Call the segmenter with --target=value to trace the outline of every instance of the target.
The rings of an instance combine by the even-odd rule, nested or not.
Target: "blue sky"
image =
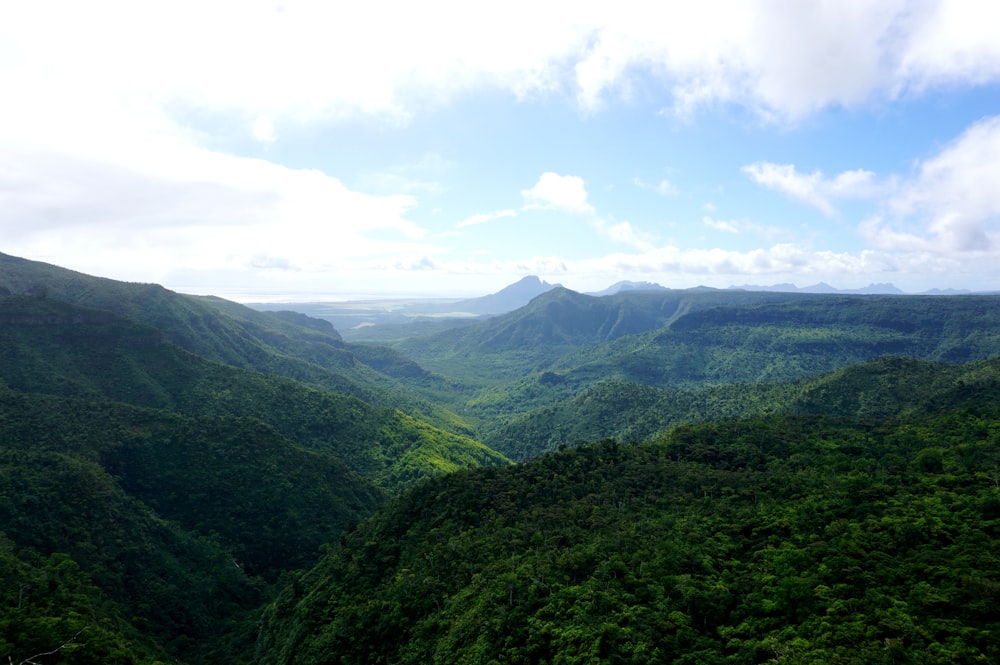
[[[662,3],[512,2],[495,5],[431,1],[423,3],[375,2],[347,9],[324,2],[23,3],[0,10],[0,78],[5,84],[5,103],[0,106],[0,251],[94,274],[241,299],[483,294],[531,274],[581,291],[598,290],[620,280],[653,281],[669,287],[829,283],[846,289],[886,281],[912,293],[932,288],[1000,289],[1000,42],[994,37],[1000,11],[983,2],[742,2]]]

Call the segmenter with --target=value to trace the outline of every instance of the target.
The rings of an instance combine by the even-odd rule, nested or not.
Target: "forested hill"
[[[300,446],[334,455],[367,480],[391,492],[427,476],[478,464],[504,464],[508,460],[472,439],[443,431],[389,408],[373,406],[353,397],[313,388],[282,376],[269,375],[208,360],[166,342],[156,329],[109,314],[35,296],[0,297],[0,343],[3,347],[0,379],[13,390],[101,400],[111,400],[195,415],[254,417],[270,425]]]
[[[548,369],[567,371],[592,369],[666,386],[712,382],[750,381],[795,378],[887,355],[900,355],[955,362],[985,358],[1000,351],[1000,296],[851,296],[704,290],[627,292],[596,298],[558,287],[538,297],[522,309],[472,325],[396,343],[395,347],[430,369],[489,385]],[[792,357],[784,364],[775,361],[783,356]]]
[[[893,296],[796,294],[706,290],[635,292],[603,297],[587,296],[555,288],[519,311],[455,330],[396,343],[396,347],[431,370],[455,379],[458,389],[439,397],[476,424],[481,440],[515,458],[543,450],[533,443],[541,438],[569,445],[581,440],[582,425],[597,424],[590,415],[603,407],[614,422],[606,428],[589,427],[584,441],[611,436],[646,436],[657,432],[647,426],[658,422],[665,427],[678,421],[680,406],[659,403],[681,390],[681,402],[701,389],[711,391],[708,401],[692,403],[690,420],[740,416],[762,405],[756,394],[778,383],[806,379],[886,357],[965,363],[1000,356],[1000,296]],[[635,423],[638,435],[625,430],[627,422]],[[518,439],[526,432],[533,441]]]
[[[725,384],[706,388],[683,390],[660,388],[617,379],[595,382],[570,398],[517,414],[483,437],[486,444],[516,460],[524,460],[558,448],[608,438],[637,442],[646,441],[674,426],[730,418],[755,417],[771,413],[790,415],[819,415],[868,419],[925,414],[951,405],[970,394],[1000,395],[1000,357],[965,364],[934,362],[896,356],[890,356],[796,381]]]
[[[394,408],[458,434],[471,435],[473,428],[447,409],[420,397],[412,389],[400,390],[396,376],[431,387],[441,387],[442,382],[410,360],[387,348],[346,344],[329,323],[288,312],[260,312],[220,298],[179,294],[154,284],[129,283],[91,276],[55,266],[0,253],[0,296],[36,296],[88,309],[115,313],[119,318],[159,330],[164,339],[203,358],[268,374],[284,376],[320,388],[354,396],[370,403]]]
[[[1000,492],[1000,298],[832,296],[707,290],[626,292],[598,299],[555,287],[516,312],[390,347],[347,344],[328,323],[294,312],[257,312],[219,298],[184,296],[156,286],[114,282],[0,254],[0,662],[206,665],[210,663],[762,663],[766,662],[919,663],[999,662]]]
[[[327,389],[343,383],[353,393],[354,377],[381,376],[362,391],[374,395],[382,385],[395,389],[392,371],[420,377],[413,364],[391,352],[361,347],[356,357],[327,325],[289,313],[275,314],[257,329],[225,313],[240,307],[220,300],[210,308],[157,287],[129,285],[77,275],[52,267],[52,288],[15,281],[6,256],[3,277],[22,295],[0,295],[0,659],[21,663],[245,663],[254,641],[254,612],[289,572],[314,563],[321,549],[351,525],[366,518],[388,495],[429,476],[481,464],[507,464],[508,460],[473,439],[441,429],[396,410]],[[308,384],[261,368],[303,368]],[[462,430],[467,428],[459,419],[432,405],[424,410]],[[193,325],[187,332],[206,356],[179,346],[186,323]],[[347,358],[344,375],[331,371],[335,357]],[[73,300],[113,306],[109,310],[75,304]],[[219,356],[227,348],[236,356]]]
[[[440,478],[412,490],[354,531],[321,564],[286,588],[266,615],[257,653],[260,663],[622,663],[971,663],[1000,661],[1000,489],[1000,406],[994,393],[934,416],[880,422],[776,417],[679,428],[655,443],[629,446],[609,442],[546,455],[515,467],[466,471]]]
[[[472,325],[464,326],[425,337],[418,337],[399,342],[393,346],[427,367],[446,374],[459,372],[461,379],[488,378],[509,378],[535,370],[574,350],[661,328],[692,311],[729,305],[764,302],[777,302],[801,298],[799,294],[777,293],[753,293],[704,289],[649,291],[631,291],[600,297],[581,294],[562,287],[556,287],[535,298],[525,307]]]
[[[256,419],[189,416],[114,403],[19,393],[0,388],[0,603],[0,654],[15,662],[68,645],[52,658],[30,661],[67,663],[238,662],[253,640],[247,631],[253,610],[268,597],[268,589],[282,574],[315,561],[320,547],[372,512],[385,496],[333,456],[306,451]]]

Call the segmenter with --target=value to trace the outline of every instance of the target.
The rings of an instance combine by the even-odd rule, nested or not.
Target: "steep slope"
[[[517,414],[483,437],[486,444],[516,460],[523,460],[564,447],[609,438],[625,441],[645,441],[678,424],[769,414],[810,415],[865,419],[908,416],[950,406],[972,394],[1000,394],[1000,357],[961,365],[896,357],[887,357],[813,377],[789,382],[721,385],[709,388],[685,390],[665,389],[619,380],[597,381],[572,397]]]
[[[159,514],[205,536],[217,535],[250,575],[276,576],[279,571],[295,568],[312,559],[320,545],[335,538],[350,524],[366,517],[386,497],[334,456],[302,449],[259,420],[247,418],[185,416],[161,410],[140,409],[117,403],[52,397],[3,391],[0,395],[0,436],[9,450],[70,457],[99,465],[127,493]],[[11,514],[0,524],[20,524]],[[24,525],[7,533],[24,535]]]
[[[0,379],[13,390],[96,399],[107,399],[196,415],[256,417],[300,445],[340,457],[356,472],[384,489],[395,491],[422,478],[470,465],[506,463],[506,459],[476,441],[440,430],[390,408],[372,406],[353,397],[312,388],[292,380],[208,361],[167,342],[157,329],[124,320],[108,312],[85,309],[43,297],[0,297]]]
[[[0,254],[0,295],[32,295],[117,314],[122,318],[157,329],[164,339],[205,358],[246,369],[288,377],[316,387],[352,395],[374,404],[391,406],[459,434],[471,435],[472,426],[445,408],[420,397],[416,390],[448,390],[447,384],[393,351],[346,344],[330,324],[289,313],[260,312],[216,297],[181,295],[154,284],[135,284],[90,276],[55,266]],[[403,389],[396,378],[405,377],[412,386]]]
[[[767,662],[920,663],[992,662],[1000,658],[1000,624],[994,611],[1000,567],[1000,496],[997,492],[1000,439],[996,394],[978,406],[898,422],[866,423],[778,417],[680,428],[658,443],[631,447],[610,443],[551,454],[512,468],[474,470],[437,479],[409,492],[345,538],[342,546],[282,594],[266,615],[257,653],[262,663],[433,663],[496,662],[744,663]]]
[[[0,656],[9,663],[41,663],[46,655],[68,665],[87,665],[91,663],[117,663],[121,665],[173,661],[155,641],[141,636],[128,622],[121,607],[106,596],[67,554],[61,553],[43,556],[31,551],[20,549],[0,531],[0,623]]]
[[[554,288],[561,288],[559,284],[553,285],[541,280],[536,276],[526,276],[517,282],[489,295],[459,301],[452,306],[453,311],[466,312],[481,315],[494,315],[506,313],[526,306],[532,299]]]
[[[931,360],[965,362],[1000,354],[1000,298],[989,296],[808,296],[785,302],[721,307],[689,312],[664,329],[603,346],[588,348],[559,360],[551,369],[566,373],[567,379],[585,383],[595,377],[613,377],[664,387],[692,387],[725,383],[788,380],[822,373],[888,355],[900,355]]]
[[[519,414],[576,396],[592,385],[611,380],[675,389],[794,380],[823,373],[889,355],[963,363],[1000,354],[1000,298],[993,296],[796,296],[793,300],[703,308],[693,307],[664,327],[570,350],[542,367],[522,366],[522,374],[488,384],[470,396],[466,411],[484,422],[484,438],[514,414]],[[476,370],[489,377],[489,368],[481,362]],[[451,362],[460,366],[463,358],[457,355]],[[429,357],[420,362],[433,363]]]
[[[587,296],[558,286],[540,296],[521,309],[471,325],[427,337],[410,339],[397,343],[395,347],[425,367],[443,375],[455,377],[475,385],[489,385],[543,369],[565,355],[581,349],[664,327],[688,312],[729,304],[755,302],[773,302],[799,297],[793,294],[757,294],[734,291],[694,290],[662,291],[630,291],[604,297]]]
[[[321,544],[335,538],[350,515],[361,520],[373,507],[379,495],[336,463],[297,449],[258,423],[252,428],[235,421],[194,419],[114,405],[4,392],[0,396],[0,506],[0,561],[10,572],[0,577],[0,649],[15,662],[65,646],[55,657],[31,661],[77,663],[240,662],[248,646],[244,624],[264,597],[260,574],[274,580],[281,571],[310,562]],[[296,486],[310,501],[288,494],[284,486]],[[156,459],[150,466],[134,461],[145,454]],[[268,482],[247,486],[242,481],[259,481],[266,474]]]

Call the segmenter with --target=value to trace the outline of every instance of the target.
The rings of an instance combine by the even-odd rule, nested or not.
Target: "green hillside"
[[[684,387],[797,379],[891,355],[960,363],[1000,354],[1000,296],[921,297],[917,296],[813,296],[792,301],[717,307],[688,313],[662,329],[601,346],[587,347],[554,363],[548,369],[564,374],[566,379],[579,385],[595,378],[615,377],[661,387]]]
[[[288,312],[277,313],[261,312],[217,297],[181,295],[154,284],[135,284],[95,277],[39,262],[30,261],[0,253],[0,295],[33,295],[86,308],[117,314],[122,319],[158,330],[163,339],[201,357],[237,367],[291,378],[318,388],[355,396],[369,403],[395,408],[466,437],[474,432],[471,426],[446,408],[424,398],[414,390],[448,390],[447,383],[389,349],[346,344],[329,323]],[[402,390],[396,378],[405,376],[411,386]]]
[[[72,641],[57,657],[38,663],[241,662],[252,642],[252,612],[267,596],[266,585],[284,573],[314,561],[322,545],[335,539],[351,522],[363,520],[383,498],[380,493],[333,458],[300,449],[258,421],[223,418],[193,418],[117,404],[0,392],[0,527],[0,543],[0,651],[15,663]]]
[[[940,408],[969,392],[1000,395],[1000,358],[961,364],[917,360],[894,355],[792,382],[732,384],[689,390],[665,389],[614,379],[594,383],[572,397],[515,415],[496,429],[485,433],[484,443],[518,461],[563,447],[610,437],[624,441],[645,441],[676,425],[776,413],[792,415],[821,415],[856,418],[878,418],[908,416]]]
[[[682,390],[789,381],[814,376],[888,356],[962,363],[1000,355],[1000,296],[853,296],[712,291],[626,293],[600,298],[554,289],[519,311],[457,330],[401,343],[396,347],[413,356],[421,365],[463,381],[464,389],[451,395],[450,407],[479,424],[480,438],[493,443],[498,432],[533,413],[601,389],[612,381],[661,389]],[[739,415],[739,409],[714,416]]]
[[[604,297],[583,295],[561,287],[557,287],[537,297],[526,306],[510,313],[424,337],[411,338],[397,343],[395,347],[424,366],[443,375],[452,376],[476,385],[491,384],[542,369],[568,353],[666,326],[688,313],[708,308],[744,303],[777,302],[802,297],[795,294],[705,290],[632,291]]]
[[[477,464],[504,464],[507,460],[472,439],[443,431],[389,408],[372,406],[356,398],[313,388],[282,376],[270,375],[206,360],[167,342],[158,330],[102,312],[36,296],[0,297],[0,379],[13,390],[111,400],[196,415],[253,417],[268,424],[299,445],[338,456],[363,477],[385,489],[393,491],[428,476]]]
[[[473,470],[443,477],[412,490],[343,539],[343,545],[283,592],[267,614],[257,653],[260,663],[670,663],[974,663],[1000,660],[1000,625],[994,608],[1000,599],[1000,475],[1000,412],[995,393],[982,403],[928,417],[880,422],[771,417],[679,428],[657,443],[629,447],[609,442],[544,456],[511,468]]]
[[[0,577],[0,657],[18,663],[247,662],[254,639],[254,613],[290,571],[313,564],[321,548],[367,517],[387,495],[424,478],[479,464],[508,464],[506,459],[472,439],[437,428],[387,406],[377,406],[328,388],[389,398],[397,375],[433,384],[434,378],[392,350],[360,346],[354,355],[326,323],[288,312],[247,315],[240,306],[215,299],[186,298],[152,285],[128,285],[1,256],[4,295],[0,295]],[[459,431],[469,428],[447,411],[414,398],[401,403],[446,419]]]
[[[385,496],[334,456],[302,449],[259,420],[247,418],[185,416],[161,410],[138,409],[121,404],[6,392],[0,395],[0,435],[7,450],[64,456],[99,465],[125,493],[139,500],[159,515],[208,536],[217,534],[251,575],[268,575],[296,567],[311,558],[321,544],[334,538],[347,526],[368,516]]]
[[[12,663],[255,663],[965,663],[1000,661],[1000,627],[993,609],[1000,600],[1000,297],[825,296],[710,290],[628,292],[597,298],[555,288],[515,312],[386,346],[347,344],[328,323],[296,312],[258,312],[218,298],[183,296],[154,285],[124,284],[0,254],[0,660]]]

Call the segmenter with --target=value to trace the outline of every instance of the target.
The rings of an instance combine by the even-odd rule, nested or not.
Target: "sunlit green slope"
[[[474,440],[435,428],[390,408],[372,406],[356,398],[314,388],[279,375],[269,375],[206,360],[167,342],[158,330],[122,319],[110,313],[80,308],[45,297],[0,297],[0,379],[14,390],[111,400],[199,415],[226,415],[258,418],[302,446],[337,455],[359,474],[384,489],[395,490],[425,477],[471,465],[505,463],[505,459]]]
[[[260,663],[637,663],[974,663],[1000,660],[1000,622],[995,611],[1000,594],[1000,409],[995,392],[940,413],[883,421],[779,417],[682,427],[655,443],[634,446],[606,443],[546,455],[513,468],[472,470],[443,477],[410,491],[343,539],[342,546],[283,591],[266,616],[257,652]]]

